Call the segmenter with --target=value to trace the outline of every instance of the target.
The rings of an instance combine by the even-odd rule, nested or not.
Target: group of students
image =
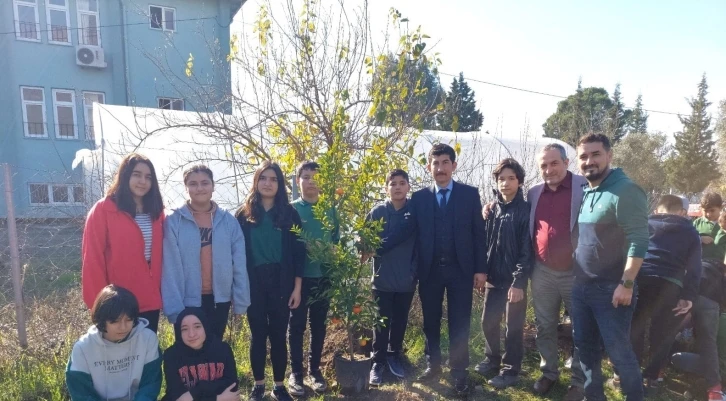
[[[182,173],[189,200],[166,214],[153,162],[140,154],[131,154],[123,159],[105,198],[96,203],[88,214],[82,242],[82,291],[84,301],[91,311],[93,326],[74,346],[67,368],[67,386],[72,400],[157,400],[161,387],[162,355],[167,387],[166,400],[239,400],[236,366],[230,347],[222,342],[230,311],[237,315],[246,315],[251,332],[250,357],[255,383],[249,400],[261,400],[265,394],[265,368],[269,338],[274,384],[271,395],[274,400],[291,401],[291,395],[303,395],[303,338],[309,321],[311,338],[308,362],[309,383],[315,392],[325,392],[327,384],[320,370],[327,315],[325,266],[306,257],[306,247],[292,228],[299,227],[319,239],[338,239],[337,229],[330,232],[314,217],[312,209],[320,194],[314,180],[319,164],[310,161],[300,164],[297,175],[302,197],[290,204],[283,173],[277,163],[265,161],[255,171],[252,191],[235,215],[220,208],[212,199],[215,184],[212,171],[204,165],[194,165]],[[176,342],[162,354],[156,336],[161,310],[174,326]],[[288,340],[292,367],[288,390],[283,383],[288,357]],[[337,228],[337,217],[331,210],[329,216]]]
[[[618,169],[610,169],[612,154],[607,136],[591,134],[579,139],[578,158],[583,176],[568,172],[566,150],[558,143],[546,146],[538,157],[544,183],[531,188],[525,201],[523,190],[525,171],[514,158],[503,159],[493,170],[496,200],[482,208],[478,189],[452,180],[457,163],[454,148],[438,143],[429,151],[427,168],[436,184],[410,194],[409,176],[404,170],[392,170],[386,177],[387,199],[372,209],[366,219],[383,220],[380,248],[362,258],[372,258],[373,295],[385,324],[375,326],[370,384],[381,385],[386,367],[394,376],[405,377],[403,341],[412,300],[417,286],[422,305],[427,367],[417,380],[423,382],[439,379],[442,362],[440,343],[444,293],[448,302],[449,364],[456,394],[468,393],[469,338],[473,289],[484,292],[482,330],[486,339],[486,358],[474,370],[491,378],[488,384],[501,389],[517,384],[524,354],[523,335],[530,278],[537,324],[542,376],[535,384],[535,393],[545,394],[558,379],[556,325],[562,301],[571,313],[576,350],[573,365],[573,381],[564,400],[603,400],[600,354],[605,349],[623,379],[623,392],[632,400],[642,399],[640,368],[632,372],[633,350],[622,336],[632,336],[638,358],[643,358],[636,341],[646,330],[637,323],[652,316],[650,362],[644,376],[657,379],[669,354],[672,338],[660,335],[658,327],[674,328],[691,307],[697,338],[713,334],[712,325],[698,326],[708,308],[711,279],[701,278],[701,246],[703,242],[703,265],[714,264],[721,283],[724,255],[707,256],[711,245],[719,249],[726,247],[726,233],[718,231],[706,207],[706,220],[696,220],[699,241],[683,240],[681,209],[674,213],[671,198],[664,197],[648,224],[645,194]],[[338,241],[336,210],[326,211],[334,229],[328,232],[312,211],[320,193],[314,179],[319,165],[304,161],[295,172],[302,197],[290,203],[280,167],[272,161],[263,162],[254,173],[252,191],[235,216],[213,203],[214,177],[206,166],[194,166],[183,173],[189,201],[165,215],[157,178],[151,161],[133,153],[122,161],[111,189],[90,211],[83,236],[83,299],[92,311],[93,327],[75,346],[66,373],[72,399],[157,399],[161,383],[161,353],[155,335],[161,309],[175,328],[176,343],[163,353],[168,400],[239,399],[233,354],[222,341],[230,310],[239,315],[246,314],[251,331],[250,358],[255,385],[248,399],[256,401],[264,397],[268,338],[274,385],[270,396],[277,401],[304,394],[303,339],[308,324],[310,333],[307,384],[318,394],[328,388],[319,368],[328,315],[326,266],[307,257],[305,245],[292,228],[297,226],[316,238]],[[673,361],[686,369],[712,360],[703,347],[697,356],[680,353]],[[503,354],[500,348],[502,318],[506,324]],[[710,384],[709,394],[720,393],[720,384]],[[285,387],[289,343],[291,370]],[[636,277],[642,295],[637,304]]]

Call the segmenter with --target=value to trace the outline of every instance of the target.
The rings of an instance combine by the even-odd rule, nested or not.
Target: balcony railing
[[[56,124],[56,136],[60,138],[65,138],[67,139],[72,138],[76,138],[77,133],[76,132],[76,124]]]
[[[46,124],[42,122],[28,122],[24,122],[25,127],[26,135],[30,137],[45,137],[47,134],[46,128]]]
[[[67,26],[63,25],[50,25],[51,35],[51,41],[57,42],[70,43],[69,30]]]
[[[36,40],[39,39],[39,24],[34,22],[20,21],[15,21],[18,25],[18,32],[16,33],[17,37],[28,39],[32,39]]]
[[[88,45],[99,46],[98,33],[98,29],[95,27],[91,27],[89,28],[79,29],[79,39],[81,44]]]

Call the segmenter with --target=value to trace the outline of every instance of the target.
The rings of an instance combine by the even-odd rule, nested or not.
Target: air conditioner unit
[[[105,68],[107,65],[105,61],[104,49],[98,46],[86,45],[78,45],[76,48],[76,60],[77,64],[84,67]]]

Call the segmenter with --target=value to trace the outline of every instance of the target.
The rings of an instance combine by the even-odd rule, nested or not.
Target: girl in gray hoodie
[[[164,313],[171,323],[175,323],[178,314],[187,307],[201,307],[209,319],[212,333],[219,338],[223,338],[231,306],[237,315],[245,314],[250,302],[249,280],[246,263],[245,244],[243,233],[235,217],[212,201],[214,182],[212,170],[203,165],[195,165],[184,171],[184,183],[190,199],[175,210],[165,219],[161,288]]]

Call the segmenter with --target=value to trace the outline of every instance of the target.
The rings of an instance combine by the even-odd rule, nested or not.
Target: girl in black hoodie
[[[236,365],[231,347],[213,334],[202,309],[195,307],[183,310],[178,316],[174,324],[175,342],[163,355],[163,361],[167,392],[163,401],[239,401],[238,382]]]

